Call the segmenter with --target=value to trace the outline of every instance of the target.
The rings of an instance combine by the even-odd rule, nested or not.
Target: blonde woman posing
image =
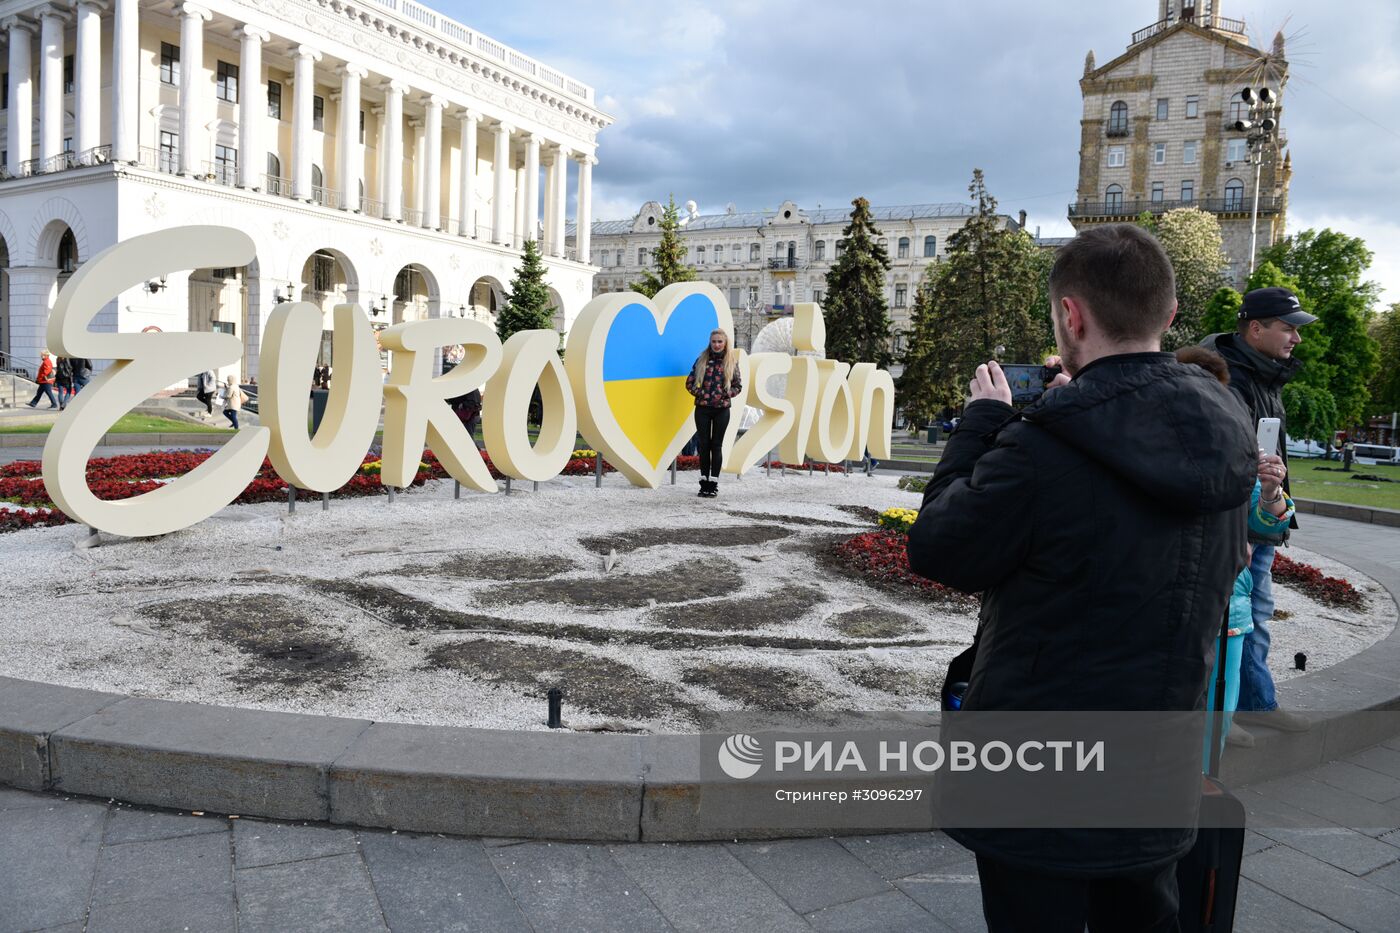
[[[713,498],[718,494],[718,480],[722,465],[722,444],[729,423],[732,398],[740,393],[742,387],[737,365],[737,354],[731,346],[727,332],[717,329],[711,333],[708,347],[700,353],[686,381],[687,390],[695,397],[695,419],[701,476],[699,496]]]

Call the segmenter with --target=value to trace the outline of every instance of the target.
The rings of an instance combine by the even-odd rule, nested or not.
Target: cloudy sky
[[[1025,210],[1046,235],[1071,233],[1065,214],[1076,185],[1080,78],[1086,50],[1102,65],[1125,50],[1132,32],[1156,20],[1157,0],[1080,0],[1070,3],[928,0],[710,0],[703,2],[515,0],[511,4],[437,0],[430,5],[597,88],[599,105],[617,121],[601,134],[595,178],[595,219],[629,218],[646,199],[696,200],[703,211],[773,208],[789,197],[804,207],[844,205],[859,194],[878,205],[963,200],[972,167],[981,167],[1004,212]],[[1334,0],[1326,5],[1288,0],[1216,0],[1223,15],[1245,19],[1255,44],[1267,46],[1282,29],[1292,67],[1283,120],[1294,158],[1288,228],[1330,226],[1364,238],[1376,253],[1371,276],[1384,287],[1386,302],[1400,301],[1400,4],[1392,0]]]

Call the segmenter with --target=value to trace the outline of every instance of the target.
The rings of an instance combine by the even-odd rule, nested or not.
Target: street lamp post
[[[1234,130],[1248,132],[1247,141],[1251,162],[1255,168],[1254,190],[1252,199],[1249,274],[1254,272],[1257,241],[1257,229],[1259,198],[1263,161],[1277,132],[1277,122],[1274,115],[1277,103],[1276,96],[1267,86],[1256,90],[1246,86],[1241,92],[1241,99],[1249,108],[1249,118],[1234,123]]]

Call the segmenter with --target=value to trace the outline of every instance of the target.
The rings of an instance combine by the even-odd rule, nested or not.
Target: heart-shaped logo
[[[656,488],[665,469],[694,432],[694,399],[686,389],[685,381],[716,327],[733,336],[732,314],[720,290],[709,283],[690,282],[666,286],[652,300],[634,292],[610,293],[596,297],[581,311],[570,330],[564,360],[578,408],[580,430],[586,440],[635,485]]]

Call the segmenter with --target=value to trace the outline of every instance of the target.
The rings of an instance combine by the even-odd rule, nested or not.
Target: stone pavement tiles
[[[611,845],[446,837],[156,811],[107,802],[0,788],[0,933],[162,933],[166,931],[409,931],[743,931],[983,931],[975,862],[969,853],[938,833],[724,843]],[[1251,812],[1236,929],[1254,931],[1395,931],[1400,923],[1400,738],[1333,763],[1238,791]]]

